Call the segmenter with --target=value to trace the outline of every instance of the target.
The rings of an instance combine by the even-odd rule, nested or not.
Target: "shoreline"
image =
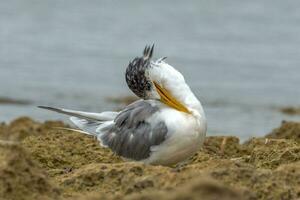
[[[294,122],[283,122],[280,127],[276,128],[264,137],[250,139],[244,143],[240,143],[238,138],[233,136],[213,136],[207,137],[203,147],[197,154],[189,159],[186,164],[169,167],[144,165],[137,162],[128,162],[113,154],[110,150],[100,147],[99,142],[92,137],[70,131],[53,129],[53,127],[66,127],[67,125],[60,121],[37,122],[27,117],[21,117],[7,124],[0,123],[0,197],[7,199],[17,199],[20,195],[26,199],[83,199],[87,200],[100,199],[175,199],[179,196],[188,199],[197,199],[201,197],[205,199],[299,199],[300,161],[300,123]]]

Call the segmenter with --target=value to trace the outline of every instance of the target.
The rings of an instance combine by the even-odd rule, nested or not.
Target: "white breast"
[[[168,130],[167,139],[161,144],[157,146],[153,146],[151,149],[152,152],[150,157],[143,161],[148,164],[171,165],[183,161],[194,154],[201,146],[204,140],[206,131],[206,122],[199,119],[190,114],[188,114],[166,107],[161,110],[156,116],[154,115],[152,119],[148,120],[163,120],[167,126]]]

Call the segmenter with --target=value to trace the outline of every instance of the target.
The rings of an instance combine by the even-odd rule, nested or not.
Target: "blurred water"
[[[300,11],[300,0],[255,0],[249,1],[231,0],[155,1],[92,1],[71,0],[67,1],[53,0],[0,0],[0,96],[31,100],[34,105],[26,106],[0,105],[0,120],[8,121],[21,115],[28,115],[40,120],[49,119],[67,119],[60,115],[37,109],[35,105],[49,105],[92,111],[115,109],[116,105],[106,102],[105,97],[129,94],[124,78],[124,71],[130,59],[140,54],[145,45],[156,42],[155,57],[168,56],[168,62],[181,71],[192,88],[203,103],[209,121],[209,134],[235,134],[243,139],[253,136],[263,135],[280,124],[280,120],[300,120],[300,117],[290,117],[280,114],[275,108],[288,105],[300,106]]]

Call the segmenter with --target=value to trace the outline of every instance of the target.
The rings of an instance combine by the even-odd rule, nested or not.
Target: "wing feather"
[[[72,116],[83,119],[90,120],[104,121],[113,120],[118,114],[118,112],[110,112],[110,111],[98,113],[87,112],[72,110],[68,109],[58,108],[46,106],[37,106],[40,108],[49,110],[64,114]]]
[[[122,111],[118,113],[116,112],[91,113],[51,107],[41,106],[39,107],[41,108],[65,114],[70,115],[70,119],[79,129],[83,130],[83,133],[97,136],[98,140],[100,141],[101,145],[109,148],[117,154],[130,159],[141,160],[148,158],[150,155],[152,147],[161,144],[166,138],[168,131],[166,124],[162,121],[155,120],[153,121],[148,120],[159,111],[159,102],[152,100],[139,100],[129,105]]]
[[[166,138],[167,132],[168,132],[167,127],[163,121],[157,122],[149,122],[149,118],[159,111],[159,107],[150,103],[151,100],[144,100],[140,101],[137,101],[127,107],[116,116],[114,123],[97,130],[99,133],[98,138],[102,144],[110,148],[116,153],[121,156],[131,159],[137,160],[141,160],[145,159],[149,157],[151,152],[151,147],[161,144]]]

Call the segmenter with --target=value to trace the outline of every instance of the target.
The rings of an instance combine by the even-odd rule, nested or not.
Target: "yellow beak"
[[[170,92],[164,88],[159,85],[159,84],[154,81],[154,85],[157,91],[160,96],[162,102],[167,105],[179,111],[184,112],[190,114],[192,113],[181,103],[174,97],[170,94]]]

